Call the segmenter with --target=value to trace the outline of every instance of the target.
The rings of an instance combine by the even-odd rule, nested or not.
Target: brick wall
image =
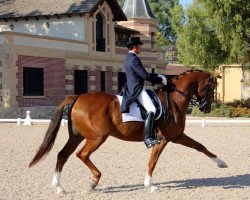
[[[17,101],[19,107],[23,107],[28,106],[28,107],[39,106],[53,106],[58,105],[61,100],[65,98],[65,77],[66,73],[65,64],[65,60],[60,58],[37,57],[33,56],[28,56],[18,55],[18,59],[16,64],[18,68],[17,79],[18,77],[18,83],[17,88],[18,92]],[[44,96],[39,97],[33,96],[35,97],[29,97],[23,96],[23,67],[44,68]]]
[[[0,105],[1,107],[3,103],[2,96],[2,84],[3,84],[2,80],[2,76],[0,78]],[[2,74],[2,66],[3,68],[2,60],[0,60],[0,73]]]
[[[88,74],[88,92],[90,92],[101,91],[101,71],[105,71],[105,92],[116,94],[117,92],[117,78],[118,80],[117,68],[113,66],[98,66],[100,65],[92,66],[84,66],[74,65],[73,69],[71,69],[68,65],[66,72],[66,95],[73,95],[74,93],[74,70],[87,70]]]
[[[128,51],[128,49],[126,48],[120,47],[116,47],[115,50],[116,55],[117,54],[126,55]]]

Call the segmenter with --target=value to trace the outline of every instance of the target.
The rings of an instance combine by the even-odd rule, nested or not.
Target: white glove
[[[163,85],[167,85],[167,80],[165,76],[160,74],[159,73],[158,77],[162,78],[162,83]]]

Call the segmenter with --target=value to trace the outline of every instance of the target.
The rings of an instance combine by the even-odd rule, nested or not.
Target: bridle
[[[201,92],[205,90],[205,95],[203,97],[199,98],[197,96],[199,104],[199,108],[200,110],[205,112],[206,114],[206,110],[205,109],[209,101],[208,97],[209,97],[208,95],[212,87],[212,79],[210,75],[208,78],[208,80],[205,86],[205,87]]]
[[[206,113],[206,108],[209,102],[209,93],[212,88],[212,81],[213,79],[210,74],[207,78],[208,80],[205,86],[201,91],[197,91],[196,95],[194,95],[198,98],[195,98],[192,96],[180,90],[173,85],[172,85],[169,87],[167,87],[171,89],[171,91],[176,91],[182,95],[187,99],[190,100],[191,105],[198,106],[201,111]],[[169,117],[169,93],[167,90],[163,90],[164,98],[165,101],[162,103],[163,109],[163,121],[167,121]],[[203,97],[199,96],[199,93],[203,92],[205,89],[205,93]],[[169,83],[171,84],[172,82],[170,81]]]
[[[184,96],[188,99],[190,99],[191,103],[191,105],[198,106],[201,111],[205,111],[205,109],[209,101],[208,96],[209,93],[212,87],[212,79],[210,75],[208,78],[208,80],[204,88],[200,92],[198,91],[196,95],[197,99],[192,97],[186,93],[174,87],[172,87],[172,89],[178,92]],[[201,97],[200,98],[199,93],[203,92],[205,89],[205,95]]]

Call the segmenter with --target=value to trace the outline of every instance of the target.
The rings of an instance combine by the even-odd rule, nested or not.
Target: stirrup
[[[158,140],[156,140],[151,137],[150,138],[146,138],[144,141],[145,144],[147,148],[151,148],[152,147],[156,144],[159,144],[160,142],[159,138]]]

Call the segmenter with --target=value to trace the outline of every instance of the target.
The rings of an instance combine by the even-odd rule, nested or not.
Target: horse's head
[[[198,70],[187,70],[187,71],[177,76],[170,79],[169,78],[168,85],[159,87],[158,90],[159,91],[158,95],[160,99],[163,103],[166,102],[166,95],[167,95],[173,92],[172,98],[176,99],[177,104],[183,104],[187,103],[186,106],[188,106],[191,100],[194,105],[198,105],[200,110],[205,113],[207,113],[211,111],[211,104],[214,96],[215,80],[215,79],[219,77],[218,74],[212,74]],[[186,98],[184,100],[177,95],[175,94],[179,94]],[[192,99],[194,95],[198,98],[196,100]],[[180,107],[178,108],[185,108],[185,105],[184,107],[179,105]]]
[[[197,91],[195,91],[195,95],[197,96],[197,100],[199,104],[199,108],[201,112],[208,113],[211,111],[211,105],[212,101],[214,98],[214,93],[215,83],[215,79],[219,76],[216,74],[207,74],[207,76],[198,81],[198,84]]]

